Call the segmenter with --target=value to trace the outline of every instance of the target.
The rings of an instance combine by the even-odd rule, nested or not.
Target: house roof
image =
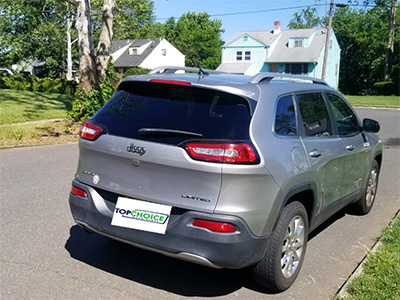
[[[283,30],[278,34],[273,34],[273,31],[266,30],[250,31],[241,31],[236,33],[224,46],[224,47],[232,43],[245,34],[257,40],[266,46],[271,46],[276,40],[277,42],[276,46],[272,52],[270,57],[266,59],[266,62],[271,63],[282,63],[289,62],[294,63],[298,62],[307,63],[312,63],[317,62],[321,52],[325,44],[326,35],[326,29],[322,28],[313,28],[311,29],[301,29]],[[290,38],[310,38],[315,32],[315,35],[309,47],[305,48],[288,48],[288,43]]]
[[[282,35],[277,43],[275,48],[270,57],[266,59],[266,62],[271,63],[297,63],[312,63],[317,62],[320,56],[321,52],[325,45],[326,35],[326,30],[321,28],[317,29],[307,29],[285,30],[282,31]],[[303,48],[299,47],[295,48],[288,48],[289,38],[306,38],[311,37],[315,32],[315,35],[307,48]]]
[[[277,39],[279,35],[278,34],[274,35],[272,31],[264,30],[260,30],[256,31],[242,31],[238,32],[227,42],[222,46],[224,47],[228,45],[236,40],[242,36],[246,34],[251,37],[257,40],[263,44],[267,46],[271,46],[272,43]]]
[[[130,44],[125,51],[119,58],[114,61],[114,67],[138,67],[161,41],[158,37],[157,39],[146,39],[118,40],[112,41],[111,48],[111,53],[115,52]],[[129,47],[140,47],[150,42],[152,43],[139,55],[129,55]]]
[[[251,63],[222,63],[216,70],[221,72],[225,72],[235,74],[244,74],[247,69],[251,66]]]

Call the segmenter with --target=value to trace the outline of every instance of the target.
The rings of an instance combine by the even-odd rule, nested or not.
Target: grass
[[[389,227],[384,230],[382,236],[382,245],[376,252],[371,254],[364,265],[362,274],[351,282],[347,291],[349,295],[343,298],[338,297],[334,300],[374,300],[378,299],[393,300],[400,300],[400,214],[397,214],[396,218]]]
[[[80,123],[69,120],[64,120],[62,121],[49,121],[31,124],[11,125],[6,125],[0,126],[0,148],[22,146],[46,145],[51,144],[59,144],[63,143],[78,142]]]
[[[72,107],[72,103],[75,97],[58,94],[51,94],[35,92],[0,89],[0,125],[48,119],[66,118],[67,113]]]
[[[400,97],[398,96],[374,96],[368,95],[366,96],[345,96],[346,98],[352,106],[361,107],[370,107],[391,108],[400,108]]]

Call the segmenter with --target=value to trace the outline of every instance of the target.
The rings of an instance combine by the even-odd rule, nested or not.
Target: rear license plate
[[[117,226],[162,234],[165,234],[166,228],[169,220],[171,209],[173,207],[165,205],[127,198],[119,197],[116,204],[111,224]]]

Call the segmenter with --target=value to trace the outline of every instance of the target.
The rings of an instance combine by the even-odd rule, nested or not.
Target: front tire
[[[375,159],[370,170],[368,177],[366,186],[362,196],[358,201],[354,203],[354,207],[357,212],[364,215],[368,214],[371,210],[374,203],[378,185],[379,174],[380,168],[378,163]]]
[[[269,290],[278,292],[283,291],[290,287],[297,277],[302,265],[304,258],[307,244],[308,234],[308,219],[306,210],[300,202],[296,201],[287,205],[283,210],[276,227],[269,239],[265,255],[252,269],[254,278],[257,283]]]

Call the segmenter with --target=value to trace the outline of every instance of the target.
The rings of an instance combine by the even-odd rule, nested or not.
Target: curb
[[[347,291],[349,284],[356,278],[361,275],[361,274],[363,270],[363,266],[370,255],[371,253],[375,253],[382,245],[381,239],[382,235],[381,235],[370,251],[369,250],[355,269],[339,289],[332,299],[336,299],[337,296],[338,297],[344,298],[350,295],[348,293]],[[400,217],[400,210],[398,210],[391,221],[389,223],[386,228],[390,226],[397,217]]]

